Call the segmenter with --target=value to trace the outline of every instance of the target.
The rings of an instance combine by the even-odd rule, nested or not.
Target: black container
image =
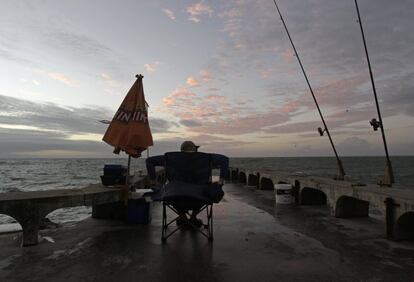
[[[101,178],[102,184],[106,186],[113,185],[122,185],[126,184],[127,174],[127,167],[122,165],[116,164],[105,164],[104,169],[104,174]]]
[[[122,165],[114,164],[106,164],[104,167],[104,175],[107,176],[125,176],[127,173],[127,167]]]
[[[128,178],[124,175],[104,175],[99,177],[101,177],[102,184],[105,186],[116,185],[125,185],[126,183],[126,178]]]

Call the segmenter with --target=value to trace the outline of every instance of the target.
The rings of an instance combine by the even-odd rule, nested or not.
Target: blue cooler
[[[128,199],[127,219],[129,223],[142,224],[148,224],[151,222],[152,218],[151,214],[152,212],[152,202],[148,202],[143,198],[139,198],[135,199]]]

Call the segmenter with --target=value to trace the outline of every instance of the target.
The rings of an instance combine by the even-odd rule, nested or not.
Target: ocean
[[[104,164],[127,164],[127,159],[117,158],[119,159],[0,159],[0,193],[9,192],[45,190],[57,189],[80,188],[93,183],[98,183],[103,172]],[[258,170],[262,169],[279,171],[284,174],[334,177],[337,173],[336,159],[331,157],[291,157],[281,158],[273,157],[271,158],[230,158],[230,165],[234,167],[246,167]],[[342,162],[349,179],[353,181],[367,183],[376,183],[383,174],[385,165],[385,157],[342,157]],[[391,158],[395,176],[396,184],[404,184],[409,189],[414,189],[414,156],[399,156]],[[57,223],[64,223],[82,220],[90,216],[91,212],[91,207],[74,207],[55,211],[48,215],[48,218]],[[131,163],[131,172],[145,170],[145,159],[133,159]],[[4,215],[0,215],[0,230],[8,229],[3,227],[15,224],[14,219]]]

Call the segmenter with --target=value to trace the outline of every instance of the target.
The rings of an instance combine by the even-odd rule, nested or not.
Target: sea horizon
[[[69,160],[78,159],[88,159],[92,160],[97,159],[95,160],[106,159],[121,159],[129,157],[126,154],[125,156],[113,157],[12,157],[14,158],[8,157],[0,157],[0,160],[27,160],[50,159],[63,160],[67,159]],[[325,156],[327,155],[320,156],[316,155],[312,156],[246,156],[248,157],[242,156],[227,156],[231,159],[240,158],[246,159],[263,158],[337,158],[334,156]],[[373,157],[377,158],[382,157],[386,158],[386,155],[345,155],[338,158],[369,158]],[[414,155],[390,155],[390,158],[401,157],[414,157]],[[131,158],[134,160],[141,159],[145,159],[148,157],[141,157],[137,158]],[[150,156],[155,156],[159,154],[155,154]],[[213,153],[211,152],[205,152],[208,153]]]

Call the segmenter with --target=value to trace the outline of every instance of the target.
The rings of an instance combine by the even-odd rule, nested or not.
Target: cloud
[[[65,30],[53,29],[43,34],[47,39],[48,45],[53,48],[58,50],[65,51],[75,57],[77,56],[82,58],[89,57],[97,57],[102,58],[104,54],[108,54],[110,51],[110,49],[96,40],[89,36],[83,34]]]
[[[355,22],[356,14],[354,5],[348,2],[320,0],[306,2],[294,0],[280,3],[281,9],[293,39],[323,112],[329,112],[333,109],[361,107],[363,103],[372,104],[373,99],[359,27]],[[286,93],[292,101],[296,100],[299,108],[314,110],[315,106],[307,89],[286,33],[271,1],[233,1],[229,0],[214,9],[220,12],[219,17],[222,21],[223,31],[227,36],[223,40],[210,64],[210,70],[234,84],[236,83],[235,77],[250,77],[252,72],[259,74],[264,80],[260,86],[271,95],[275,89],[287,89]],[[378,93],[384,93],[384,112],[389,115],[405,112],[409,116],[408,108],[413,106],[414,100],[409,98],[413,88],[413,81],[407,77],[413,74],[413,67],[409,65],[407,58],[414,59],[414,34],[404,35],[413,21],[406,10],[401,10],[402,5],[412,11],[413,3],[406,0],[401,0],[397,6],[383,0],[377,4],[370,0],[360,4],[366,26],[366,32]],[[382,18],[393,18],[393,22],[383,23]],[[398,103],[402,99],[406,103]]]
[[[192,132],[207,134],[215,134],[234,135],[258,132],[262,130],[266,127],[286,122],[289,120],[289,115],[280,111],[276,108],[262,109],[256,109],[255,105],[249,106],[246,102],[239,99],[229,100],[224,96],[215,94],[211,95],[200,96],[186,88],[178,88],[169,95],[164,98],[162,112],[169,114],[183,121],[191,121],[190,123],[180,122],[185,126],[190,127]]]
[[[154,61],[156,62],[144,64],[144,66],[145,70],[149,73],[153,73],[156,72],[157,68],[160,64],[160,62],[158,61]]]
[[[191,76],[190,75],[187,79],[187,81],[186,81],[189,86],[192,87],[199,87],[200,85],[199,81],[195,78]]]
[[[196,23],[200,22],[200,16],[207,15],[210,17],[211,17],[213,13],[213,9],[208,5],[207,5],[202,1],[191,5],[186,8],[187,13],[190,15],[188,19]]]
[[[220,89],[216,87],[210,87],[212,88],[208,88],[208,91],[212,92],[216,92],[220,91]]]
[[[294,122],[282,125],[269,127],[265,129],[264,128],[264,132],[274,134],[285,134],[298,133],[314,131],[316,132],[317,127],[322,127],[323,129],[323,125],[321,121],[307,121],[305,122]]]
[[[78,86],[79,84],[78,82],[61,73],[55,72],[48,72],[47,75],[51,78],[61,82],[65,84],[73,87],[74,86]]]
[[[76,158],[89,157],[112,157],[110,146],[109,146],[102,142],[65,140],[65,135],[57,133],[22,130],[16,130],[0,128],[0,133],[2,137],[0,140],[0,146],[8,149],[0,151],[0,158],[14,158],[18,157],[22,158],[39,157],[72,157]]]
[[[56,132],[62,137],[68,137],[73,135],[92,134],[103,134],[106,129],[106,125],[99,123],[99,120],[111,120],[112,116],[108,113],[114,112],[108,108],[94,107],[85,107],[81,108],[69,107],[65,107],[50,103],[37,103],[25,100],[14,98],[7,96],[0,95],[0,124],[5,124],[9,130],[14,128],[20,132],[23,125],[29,128],[38,128],[40,132]],[[150,117],[150,123],[152,132],[156,133],[161,132],[166,132],[171,128],[178,125],[175,123],[160,118]]]
[[[168,108],[182,107],[183,103],[185,105],[183,106],[190,104],[191,102],[191,98],[196,97],[196,94],[184,87],[182,87],[175,90],[169,95],[167,97],[163,98],[163,105]]]
[[[204,69],[205,70],[201,70],[200,73],[202,80],[204,83],[208,83],[212,78],[210,73],[209,71]]]
[[[163,9],[163,13],[169,18],[174,21],[176,21],[176,18],[174,12],[172,10],[168,9],[164,8],[166,9]]]
[[[353,136],[353,137],[346,138],[344,141],[338,143],[337,147],[339,151],[343,152],[347,152],[348,154],[351,152],[355,155],[379,155],[383,152],[381,152],[381,148],[372,144],[371,144],[366,140],[362,138]]]
[[[72,87],[76,87],[79,86],[79,83],[75,80],[62,73],[58,72],[54,72],[43,70],[37,70],[35,71],[46,75],[50,78],[54,80],[58,81]]]
[[[67,135],[78,133],[102,133],[103,128],[98,122],[100,119],[112,119],[108,114],[110,110],[103,108],[82,108],[64,107],[49,103],[37,103],[25,100],[0,95],[0,123],[12,125],[21,125],[32,126],[44,129],[52,130],[61,132]]]
[[[199,151],[204,152],[209,152],[235,156],[239,155],[238,151],[243,150],[247,146],[252,143],[236,139],[220,137],[215,135],[205,134],[196,134],[191,136],[185,137],[163,138],[164,139],[155,140],[154,145],[155,146],[150,149],[151,155],[162,154],[166,152],[173,151],[177,151],[180,147],[181,143],[187,140],[192,140],[196,144],[201,146]]]
[[[179,124],[176,123],[172,121],[166,120],[161,118],[153,117],[150,116],[149,119],[150,126],[152,134],[153,133],[166,133],[170,132],[170,129],[174,127],[179,127]]]
[[[198,122],[194,120],[186,119],[188,120],[180,120],[180,124],[181,124],[187,127],[196,127],[201,126],[201,123]]]
[[[199,72],[200,76],[200,79],[197,79],[197,78],[193,76],[189,76],[187,77],[186,84],[190,87],[199,87],[207,84],[211,82],[212,78],[212,76],[208,69],[204,69]]]
[[[109,74],[105,73],[101,73],[100,76],[100,77],[106,81],[112,81],[113,79]]]
[[[282,57],[285,62],[286,63],[290,64],[291,63],[295,60],[295,54],[293,49],[291,48],[286,49],[282,54]]]
[[[107,126],[98,122],[102,119],[112,120],[110,114],[112,110],[106,108],[94,107],[75,108],[73,107],[65,107],[49,103],[38,103],[6,96],[0,95],[0,146],[8,149],[0,151],[0,157],[105,157],[113,157],[111,148],[100,140],[99,136],[103,136]],[[179,127],[179,124],[160,118],[154,117],[150,117],[150,124],[152,133],[164,133],[169,132],[172,127]],[[84,140],[89,136],[97,136],[95,141]]]
[[[19,5],[19,7],[7,7],[4,11],[3,24],[0,24],[0,58],[7,60],[32,69],[49,69],[53,68],[58,70],[67,76],[66,71],[58,68],[69,65],[75,67],[78,74],[84,72],[92,72],[98,73],[103,69],[111,69],[111,73],[118,73],[122,75],[123,69],[122,65],[129,63],[123,54],[118,54],[97,39],[99,35],[89,33],[89,29],[79,28],[79,22],[72,22],[66,17],[57,17],[55,13],[49,14],[53,9],[48,4],[36,11],[26,5]],[[25,20],[20,20],[12,16],[17,13]]]

